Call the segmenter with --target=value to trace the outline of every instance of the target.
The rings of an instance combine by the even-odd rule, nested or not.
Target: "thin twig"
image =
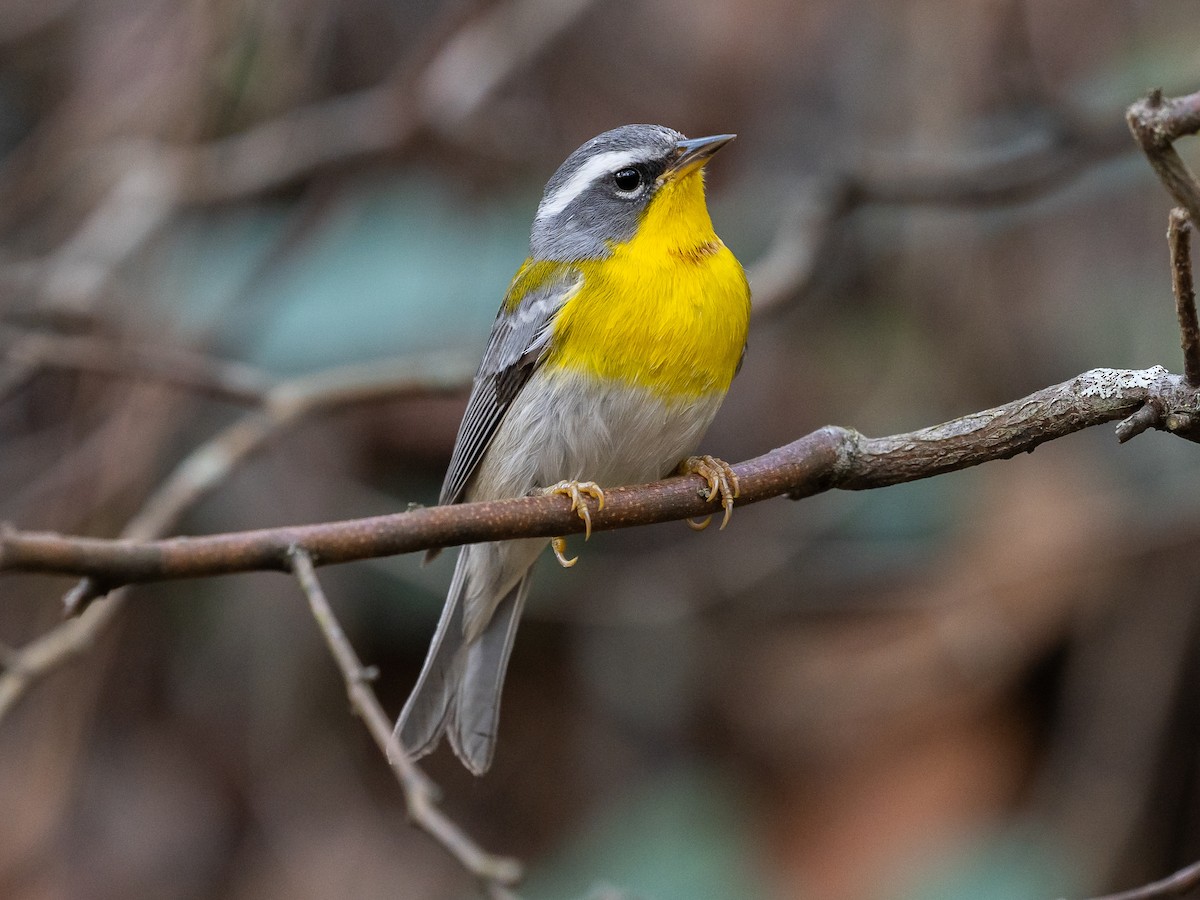
[[[68,619],[44,634],[8,654],[4,670],[0,675],[0,721],[8,713],[33,685],[88,651],[116,617],[126,601],[129,589],[121,588],[111,592],[102,602],[92,604],[79,617]]]
[[[1190,252],[1190,240],[1193,226],[1186,210],[1176,207],[1170,212],[1168,236],[1171,262],[1173,290],[1184,358],[1184,371],[1187,382],[1193,386],[1200,386],[1200,326],[1198,322]]]
[[[1091,898],[1089,900],[1158,900],[1162,898],[1182,896],[1200,885],[1200,862],[1196,862],[1161,880],[1127,891]]]
[[[1170,213],[1168,234],[1172,268],[1172,278],[1185,361],[1185,378],[1190,386],[1200,385],[1200,327],[1197,322],[1190,258],[1190,223],[1200,221],[1200,184],[1173,146],[1175,139],[1200,132],[1200,92],[1177,98],[1165,98],[1159,89],[1127,108],[1126,120],[1130,130],[1159,179],[1182,209],[1175,209]],[[1194,435],[1199,429],[1194,418],[1185,413],[1173,418],[1173,430]]]
[[[522,868],[517,860],[488,854],[461,830],[435,803],[433,785],[396,741],[391,720],[385,713],[370,685],[373,673],[363,666],[340,625],[317,579],[311,558],[303,549],[293,548],[289,555],[293,572],[309,602],[312,613],[344,679],[352,708],[361,719],[390,765],[405,796],[410,818],[453,856],[461,866],[485,885],[511,886],[521,878]]]
[[[1150,406],[1156,411],[1147,426],[1168,428],[1172,417],[1190,418],[1200,407],[1199,394],[1179,377],[1158,366],[1145,370],[1095,369],[1011,403],[907,434],[870,439],[850,429],[829,426],[733,468],[740,481],[739,506],[783,495],[798,499],[833,489],[864,490],[916,480],[1031,451],[1041,444],[1091,426],[1129,417]],[[437,507],[349,521],[153,541],[111,540],[14,531],[0,534],[0,570],[88,575],[115,585],[260,570],[291,571],[290,552],[295,545],[307,549],[318,566],[469,543],[525,537],[550,537],[583,531],[585,525],[563,497],[538,496],[521,499]],[[598,531],[701,516],[720,510],[699,476],[683,476],[643,486],[608,489],[604,509],[591,512],[592,529]]]
[[[1180,137],[1200,131],[1200,92],[1178,98],[1164,98],[1161,90],[1155,90],[1147,97],[1131,105],[1126,114],[1127,124],[1154,171],[1177,203],[1186,209],[1193,221],[1200,221],[1200,185],[1173,146],[1173,142]]]
[[[1116,429],[1116,435],[1120,443],[1124,443],[1152,428],[1163,428],[1167,430],[1165,424],[1166,411],[1164,406],[1158,398],[1150,397],[1141,408],[1119,423]]]
[[[185,512],[222,484],[240,464],[303,417],[355,403],[456,388],[469,380],[474,360],[444,354],[347,366],[282,382],[269,392],[264,408],[247,414],[190,453],[146,500],[138,514],[123,528],[120,539],[131,543],[150,540],[168,532]],[[68,613],[83,611],[13,652],[15,663],[0,673],[0,721],[33,684],[87,650],[118,614],[128,595],[124,589],[113,590],[101,601],[88,605],[79,601],[94,599],[93,585],[87,577],[63,598]]]

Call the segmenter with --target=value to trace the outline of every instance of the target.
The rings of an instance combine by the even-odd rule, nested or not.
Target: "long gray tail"
[[[496,739],[503,683],[520,616],[529,588],[528,571],[504,597],[477,641],[465,643],[463,616],[465,584],[465,559],[471,548],[462,549],[443,611],[420,677],[397,722],[395,733],[400,744],[416,759],[434,750],[446,732],[452,748],[464,765],[475,775],[483,775],[491,765]]]

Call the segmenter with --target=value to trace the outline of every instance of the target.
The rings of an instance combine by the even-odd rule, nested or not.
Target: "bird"
[[[514,498],[542,492],[566,495],[591,532],[590,501],[603,508],[604,487],[653,481],[677,471],[702,475],[708,500],[720,497],[726,525],[740,486],[730,465],[713,456],[692,456],[718,410],[745,355],[750,311],[750,288],[742,265],[715,233],[705,199],[704,167],[735,135],[723,134],[691,139],[662,125],[634,124],[603,132],[571,153],[547,183],[532,224],[528,257],[515,274],[497,315],[467,402],[438,502],[442,504]],[[460,549],[445,604],[421,672],[395,726],[395,743],[413,760],[435,750],[444,734],[466,769],[478,776],[490,769],[495,749],[503,682],[534,564],[549,543],[562,566],[570,566],[563,539],[535,538],[470,544]]]

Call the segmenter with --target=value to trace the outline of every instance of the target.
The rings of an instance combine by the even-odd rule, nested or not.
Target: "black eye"
[[[618,189],[624,192],[631,192],[635,190],[640,186],[642,179],[641,173],[635,168],[631,167],[627,167],[617,171],[613,174],[613,179]]]

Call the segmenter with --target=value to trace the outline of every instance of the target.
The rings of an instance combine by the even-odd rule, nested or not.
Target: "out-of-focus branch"
[[[268,392],[262,408],[244,416],[189,454],[147,500],[122,531],[121,540],[133,543],[151,540],[167,532],[185,512],[219,486],[237,466],[300,419],[336,408],[417,393],[454,389],[465,383],[473,371],[475,361],[453,356],[442,355],[385,361],[339,368],[282,382]],[[121,608],[127,595],[120,589],[110,592],[103,601],[86,605],[109,586],[87,576],[68,593],[70,612],[88,606],[82,613],[7,655],[0,679],[0,720],[36,681],[87,650]],[[104,574],[78,572],[86,576]]]
[[[69,238],[45,258],[16,267],[21,280],[31,282],[61,313],[78,314],[89,310],[116,269],[148,241],[176,211],[181,198],[181,157],[178,151],[143,140],[125,140],[96,154],[96,163],[113,171],[112,187]]]
[[[886,158],[865,166],[849,178],[851,198],[858,202],[885,205],[952,207],[999,207],[1032,201],[1069,184],[1096,164],[1129,152],[1125,130],[1105,123],[1100,125],[1066,124],[1042,139],[1026,137],[988,153],[968,156],[962,159],[934,158],[928,162]]]
[[[480,847],[436,805],[433,786],[399,745],[394,736],[392,722],[385,713],[370,685],[376,673],[363,666],[335,616],[316,576],[311,557],[302,549],[296,548],[291,552],[292,570],[308,600],[313,615],[345,682],[352,709],[361,719],[395,774],[405,797],[409,815],[413,822],[446,849],[463,868],[480,881],[493,896],[503,896],[506,887],[521,879],[521,866],[517,860],[490,855]]]
[[[399,73],[376,87],[308,106],[229,138],[187,150],[182,162],[186,199],[198,202],[226,201],[283,186],[319,168],[399,148],[426,128],[452,136],[521,68],[543,51],[595,1],[591,0],[502,0],[451,36],[414,80]]]
[[[144,140],[123,141],[96,151],[94,163],[112,169],[111,188],[72,236],[45,259],[17,267],[18,281],[37,284],[56,305],[71,312],[85,309],[115,271],[184,205],[226,202],[280,188],[322,168],[401,149],[426,129],[453,137],[516,72],[543,51],[595,1],[591,0],[502,0],[449,37],[421,73],[414,78],[400,69],[376,86],[305,106],[226,138],[195,146],[172,146]]]
[[[907,434],[869,439],[850,429],[830,426],[733,468],[741,481],[740,505],[784,495],[797,499],[833,489],[864,490],[916,480],[1031,451],[1041,444],[1094,425],[1128,417],[1147,405],[1162,411],[1153,424],[1167,429],[1174,415],[1191,416],[1200,408],[1200,395],[1181,378],[1158,366],[1145,370],[1095,369],[1011,403]],[[549,537],[582,531],[585,525],[561,497],[540,496],[512,500],[438,507],[350,521],[154,541],[110,540],[13,531],[0,535],[0,570],[83,575],[111,585],[259,570],[290,571],[293,547],[304,547],[318,566],[468,543],[524,537]],[[697,475],[607,491],[605,509],[591,512],[592,529],[606,530],[706,515],[716,510]]]
[[[771,312],[808,289],[839,225],[854,209],[848,198],[846,182],[839,178],[812,181],[785,209],[772,241],[765,252],[748,267],[748,277],[752,286],[752,312],[756,315]]]
[[[422,119],[439,132],[453,134],[496,93],[518,68],[529,63],[591,6],[594,0],[522,0],[498,4],[447,42],[437,56],[426,68],[418,84],[417,97]]]
[[[1160,900],[1164,898],[1182,896],[1200,885],[1200,861],[1188,866],[1161,880],[1127,891],[1091,898],[1091,900]]]
[[[250,366],[232,361],[218,359],[183,348],[85,335],[67,335],[46,331],[0,326],[0,343],[3,347],[4,368],[0,372],[0,396],[41,369],[66,369],[156,381],[237,403],[256,405],[263,403],[277,380]]]
[[[921,160],[890,157],[860,160],[848,169],[811,182],[798,201],[786,212],[770,248],[750,269],[755,313],[767,312],[804,290],[812,279],[838,226],[861,208],[872,206],[942,207],[949,208],[1002,207],[1034,200],[1063,188],[1100,163],[1130,151],[1126,129],[1104,123],[1092,123],[1061,112],[1057,127],[1042,139],[1023,138],[989,152]]]

